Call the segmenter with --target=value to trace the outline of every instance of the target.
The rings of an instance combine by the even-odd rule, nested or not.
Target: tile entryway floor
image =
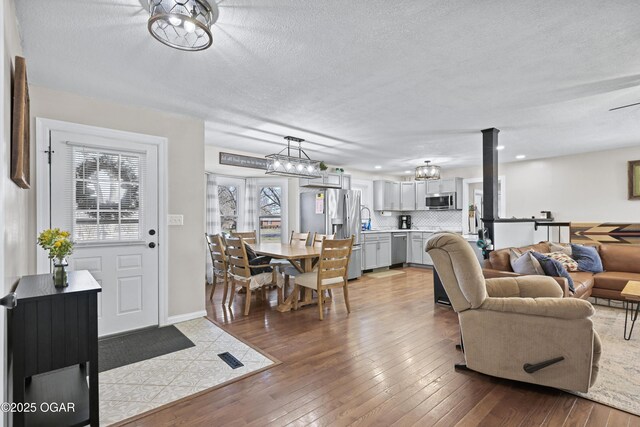
[[[275,362],[226,332],[205,318],[202,318],[174,325],[194,343],[195,347],[190,348],[103,372],[99,374],[100,398],[100,425],[107,425],[117,422],[187,396],[207,389],[274,364]],[[245,365],[233,370],[217,356],[224,352],[229,352]]]

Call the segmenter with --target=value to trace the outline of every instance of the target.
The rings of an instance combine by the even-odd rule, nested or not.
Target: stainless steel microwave
[[[453,210],[458,209],[456,201],[457,201],[456,193],[442,193],[438,194],[430,194],[425,197],[425,208],[428,210]]]

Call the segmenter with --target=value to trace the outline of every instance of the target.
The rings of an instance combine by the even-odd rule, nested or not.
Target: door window
[[[73,223],[73,237],[77,242],[135,240],[141,240],[141,221],[142,213],[140,176],[142,164],[140,156],[130,153],[118,153],[78,148],[73,148]]]

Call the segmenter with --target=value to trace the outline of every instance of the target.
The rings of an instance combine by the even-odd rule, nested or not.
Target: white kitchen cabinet
[[[438,194],[442,192],[441,189],[441,180],[428,180],[430,181],[426,181],[427,185],[427,189],[426,190],[428,195]]]
[[[380,240],[378,243],[378,267],[387,267],[391,265],[391,239],[387,240]]]
[[[411,246],[410,251],[410,263],[417,264],[422,264],[422,253],[424,249],[422,245],[423,240],[422,237],[422,233],[412,233],[410,241]]]
[[[342,174],[325,172],[322,172],[322,176],[317,178],[309,179],[300,178],[300,187],[319,188],[342,188]]]
[[[427,210],[425,201],[427,194],[427,181],[416,181],[415,186],[416,210]]]
[[[416,193],[415,182],[400,182],[400,210],[405,211],[412,211],[416,210]]]
[[[381,211],[394,211],[400,210],[400,183],[398,182],[382,180],[377,180],[373,182],[374,194],[374,210]]]
[[[373,233],[373,234],[364,234],[363,255],[363,269],[367,270],[371,269],[387,267],[391,265],[391,238],[390,233]]]
[[[426,246],[428,241],[434,233],[424,233],[423,236],[423,243],[422,264],[432,266],[433,262],[431,257],[426,251]]]
[[[349,190],[351,189],[351,175],[342,174],[342,189]]]
[[[377,252],[378,240],[374,241],[365,241],[363,245],[363,269],[366,270],[377,268],[377,260],[378,256]]]
[[[400,190],[400,182],[387,181],[385,184],[385,200],[386,210],[400,210],[400,197],[401,199]]]
[[[450,178],[448,179],[444,179],[440,180],[440,193],[450,193],[457,192],[456,183],[456,182],[458,178]]]
[[[427,181],[427,186],[426,190],[429,195],[437,194],[450,193],[462,193],[462,178],[448,178],[444,179],[429,181]]]
[[[426,247],[428,239],[435,233],[419,232],[411,232],[411,239],[410,263],[423,265],[427,265],[432,266],[433,262],[430,256],[426,251]]]

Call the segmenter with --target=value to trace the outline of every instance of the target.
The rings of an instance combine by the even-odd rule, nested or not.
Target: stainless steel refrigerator
[[[349,265],[348,279],[354,279],[362,276],[362,252],[360,204],[360,193],[352,190],[328,189],[319,191],[300,193],[300,231],[325,234],[335,234],[337,239],[349,238],[355,236],[354,245]]]

